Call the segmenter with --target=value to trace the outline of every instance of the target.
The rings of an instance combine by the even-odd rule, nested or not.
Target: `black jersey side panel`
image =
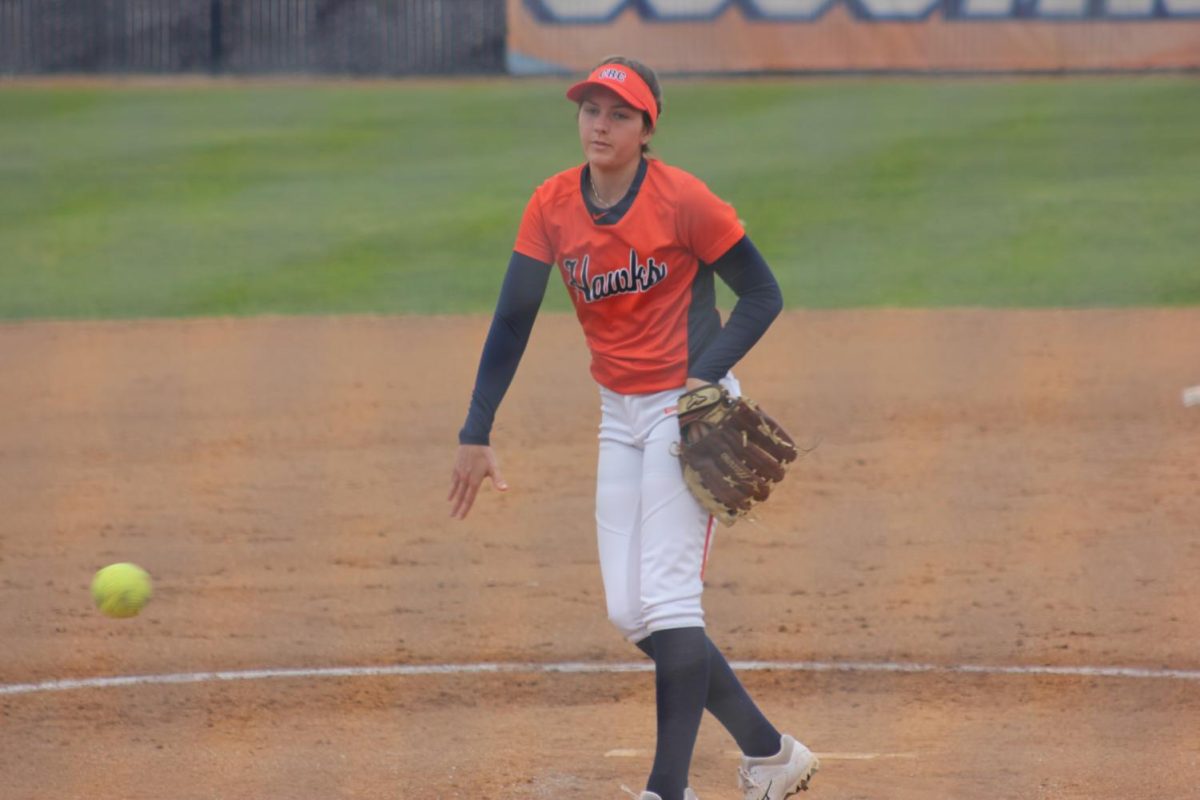
[[[689,376],[692,375],[691,369],[697,362],[704,351],[720,333],[721,325],[719,314],[716,308],[714,270],[711,266],[700,262],[695,280],[692,285],[691,299],[688,316],[688,356]]]

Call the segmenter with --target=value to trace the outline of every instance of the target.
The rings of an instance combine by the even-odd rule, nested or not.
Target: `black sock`
[[[709,680],[709,649],[703,627],[692,627],[653,632],[650,638],[655,656],[657,724],[657,741],[654,761],[646,788],[666,800],[682,800],[688,781],[688,774],[695,742],[703,714]]]
[[[762,713],[741,683],[725,658],[709,639],[710,655],[710,676],[706,707],[732,735],[744,755],[752,757],[776,755],[781,749],[781,735]]]
[[[781,746],[781,735],[765,717],[744,688],[723,655],[706,636],[709,653],[709,680],[705,706],[718,720],[734,738],[744,755],[754,757],[777,755]],[[655,649],[651,637],[647,637],[636,644],[646,655],[654,659]]]

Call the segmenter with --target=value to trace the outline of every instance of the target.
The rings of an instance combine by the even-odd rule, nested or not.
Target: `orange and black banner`
[[[515,73],[585,71],[606,55],[618,53],[644,60],[662,72],[783,72],[806,71],[1026,72],[1200,69],[1200,0],[508,0],[508,68]]]

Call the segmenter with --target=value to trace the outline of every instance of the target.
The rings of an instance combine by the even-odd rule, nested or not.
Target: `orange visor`
[[[657,104],[649,87],[635,71],[621,64],[603,64],[596,68],[586,79],[571,86],[566,93],[567,98],[575,102],[580,102],[586,90],[592,86],[602,86],[614,92],[633,108],[648,113],[652,129],[657,125]]]

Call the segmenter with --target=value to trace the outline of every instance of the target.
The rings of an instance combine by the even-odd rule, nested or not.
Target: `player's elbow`
[[[768,319],[772,321],[783,311],[783,297],[779,285],[773,280],[763,295],[763,300],[764,316]]]

